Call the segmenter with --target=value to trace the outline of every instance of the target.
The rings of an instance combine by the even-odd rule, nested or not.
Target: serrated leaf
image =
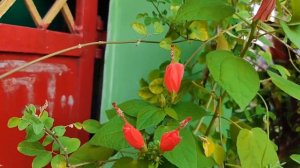
[[[69,157],[71,165],[72,164],[78,164],[87,162],[91,162],[91,165],[94,165],[96,168],[96,164],[98,163],[93,164],[93,162],[98,161],[106,160],[111,157],[114,153],[114,150],[100,146],[96,146],[89,144],[91,143],[87,143],[83,145],[76,151],[77,152],[72,153],[70,157]]]
[[[123,131],[122,131],[124,123],[124,121],[117,116],[116,116],[102,126],[98,132],[94,135],[90,141],[90,142],[92,145],[101,146],[109,148],[119,150],[128,147],[128,145],[124,138]]]
[[[91,119],[87,120],[85,120],[82,125],[84,130],[90,133],[96,133],[101,127],[101,125],[99,121]]]
[[[138,114],[137,119],[137,126],[136,124],[137,129],[141,130],[147,128],[152,127],[150,126],[155,126],[161,122],[165,117],[166,114],[165,114],[163,110],[158,109],[154,109],[152,110],[142,111]]]
[[[240,107],[243,110],[251,101],[255,96],[259,88],[260,83],[259,79],[258,74],[250,64],[241,58],[234,56],[231,52],[222,50],[217,50],[211,52],[207,54],[207,62],[208,68],[212,75],[214,80],[226,90],[227,92],[235,101]]]
[[[63,136],[65,134],[66,130],[65,126],[55,126],[55,128],[54,126],[52,130],[56,136]]]
[[[38,142],[31,142],[23,141],[19,143],[17,148],[19,152],[25,155],[30,156],[35,156],[43,152],[45,152],[45,150],[43,146]]]
[[[17,117],[11,117],[8,122],[7,124],[8,128],[12,128],[17,127],[21,119]]]
[[[300,154],[292,154],[290,157],[291,159],[299,164],[300,164]]]
[[[268,137],[264,131],[260,128],[254,128],[250,130],[244,129],[240,130],[237,140],[237,147],[238,155],[240,159],[242,168],[254,168],[252,167],[260,168],[271,167],[278,164],[278,157],[274,147],[272,143],[268,138]]]
[[[55,155],[51,161],[51,167],[54,168],[65,168],[67,167],[66,162],[64,156],[60,155],[56,155],[56,157]]]
[[[207,113],[203,108],[199,106],[194,103],[190,102],[183,102],[176,104],[173,108],[176,112],[178,116],[178,120],[181,121],[188,117],[192,117],[192,120],[198,120],[202,118],[203,116],[207,114]]]
[[[149,90],[153,93],[156,94],[160,94],[164,91],[163,82],[163,78],[157,78],[150,82],[149,86]]]
[[[58,137],[58,139],[65,149],[67,153],[68,154],[69,154],[77,150],[80,146],[80,140],[76,138],[71,138],[63,136],[62,137]],[[63,151],[62,151],[63,149],[61,149],[61,153],[63,153]]]
[[[153,107],[153,106],[146,102],[142,100],[134,99],[132,100],[130,100],[125,102],[118,105],[121,110],[126,114],[133,117],[136,117],[138,113],[146,107],[150,106]],[[109,110],[107,111],[111,111],[106,113],[116,113],[114,109]]]
[[[145,26],[146,25],[144,25],[140,23],[136,22],[132,24],[132,28],[138,33],[142,35],[147,35],[147,30]]]
[[[51,152],[46,152],[46,151],[40,154],[35,157],[32,163],[32,168],[40,168],[44,167],[49,164],[52,158],[52,156]]]
[[[128,157],[122,157],[122,158],[117,160],[112,167],[113,168],[125,168],[123,167],[130,168],[149,168],[148,165],[148,161],[146,160],[142,160],[140,159],[136,160],[132,158]]]
[[[179,22],[188,21],[199,20],[203,20],[218,21],[232,15],[235,11],[233,7],[224,1],[222,0],[208,0],[210,1],[204,0],[188,0],[190,1],[186,1],[186,3],[181,6],[177,13],[176,17],[176,21]]]
[[[272,82],[279,88],[289,95],[295,98],[296,99],[300,100],[300,85],[299,85],[288,80],[282,77],[271,71],[267,71],[267,72],[271,78]]]
[[[212,139],[208,137],[203,141],[203,142],[202,146],[203,144],[204,153],[206,157],[210,157],[215,151],[215,145]]]

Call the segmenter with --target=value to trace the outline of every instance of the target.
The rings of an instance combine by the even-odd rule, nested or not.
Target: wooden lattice
[[[1,0],[0,5],[0,18],[7,12],[10,7],[14,4],[16,0]]]
[[[51,23],[60,11],[62,11],[62,12],[64,19],[66,22],[70,31],[72,32],[76,31],[74,29],[75,27],[74,18],[67,3],[67,0],[56,0],[55,2],[43,18],[42,19],[33,1],[31,0],[24,0],[27,7],[37,27],[45,29],[47,29],[47,28]]]
[[[71,32],[75,32],[75,25],[74,18],[69,7],[67,3],[67,0],[56,0],[55,2],[43,18],[42,18],[37,9],[33,1],[34,0],[24,0],[26,6],[35,24],[38,28],[47,29],[54,19],[58,14],[61,10],[64,20],[65,20],[70,31]],[[0,17],[6,13],[9,8],[13,5],[16,0],[2,0],[0,3]]]

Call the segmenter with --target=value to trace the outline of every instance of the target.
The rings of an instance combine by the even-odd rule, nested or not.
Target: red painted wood
[[[0,166],[17,168],[30,167],[32,158],[24,156],[17,151],[17,144],[24,139],[24,134],[15,129],[8,129],[6,125],[9,118],[15,116],[21,116],[25,105],[32,103],[36,105],[43,105],[46,99],[49,103],[48,110],[55,119],[55,125],[67,125],[77,121],[82,121],[90,118],[91,112],[91,108],[93,73],[93,69],[96,50],[96,46],[92,46],[85,48],[76,50],[63,54],[33,65],[21,71],[0,80],[0,131],[1,135],[0,142]],[[0,74],[29,61],[64,48],[79,44],[97,40],[96,26],[97,16],[97,0],[76,0],[76,16],[75,16],[78,34],[71,34],[18,26],[4,24],[0,24]],[[78,131],[74,129],[68,128],[68,135],[75,137],[79,137],[84,143],[88,138],[88,134],[82,131]]]

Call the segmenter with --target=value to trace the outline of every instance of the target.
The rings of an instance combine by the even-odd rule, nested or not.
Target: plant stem
[[[262,95],[261,96],[258,92],[257,94],[260,98],[262,101],[264,105],[266,110],[266,114],[267,126],[267,133],[269,139],[270,130],[269,132],[269,129],[270,124],[269,119],[269,109],[267,104],[265,100]]]
[[[244,57],[244,56],[246,52],[250,46],[252,42],[255,37],[256,27],[258,23],[258,21],[254,21],[253,23],[252,21],[251,28],[249,35],[248,40],[244,46],[240,54],[240,57]]]
[[[69,159],[68,154],[66,149],[63,145],[58,139],[53,132],[49,129],[45,127],[45,129],[44,127],[46,133],[51,136],[54,140],[59,146],[62,150],[63,151],[66,162],[67,167],[69,167]]]
[[[88,43],[80,44],[67,48],[63,49],[53,53],[46,55],[34,60],[24,64],[5,73],[1,75],[0,74],[0,79],[2,79],[10,75],[27,67],[38,62],[42,61],[47,59],[61,54],[72,50],[79,49],[90,46],[97,45],[117,44],[121,44],[140,43],[154,43],[156,44],[161,42],[159,41],[140,40],[134,40],[130,41],[102,41],[92,42]],[[178,43],[186,41],[187,40],[182,40],[173,42],[174,43]]]
[[[214,40],[220,36],[221,35],[228,31],[233,29],[237,27],[238,26],[244,22],[240,22],[240,23],[234,25],[228,28],[221,31],[214,36],[209,39],[200,45],[192,54],[185,63],[184,66],[187,66],[193,59],[202,49],[205,46],[210,42]]]
[[[225,91],[219,98],[218,103],[216,107],[215,112],[212,119],[211,120],[207,129],[205,133],[205,136],[208,136],[209,135],[210,131],[212,128],[214,124],[216,119],[219,117],[220,117],[220,115],[222,107],[222,100],[226,93]]]

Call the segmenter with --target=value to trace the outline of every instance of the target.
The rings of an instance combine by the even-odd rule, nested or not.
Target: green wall
[[[161,63],[170,58],[168,52],[160,48],[158,44],[147,44],[143,43],[138,45],[134,44],[111,45],[107,45],[106,48],[104,68],[104,75],[101,112],[101,120],[102,122],[107,120],[105,113],[105,109],[111,109],[111,102],[121,103],[129,99],[138,98],[139,81],[142,77],[146,77],[151,70],[157,68]],[[146,11],[151,12],[153,8],[150,3],[145,0],[110,0],[110,8],[108,26],[108,34],[107,41],[124,41],[140,39],[142,37],[134,32],[130,25],[135,21],[137,13],[143,13]],[[193,51],[195,47],[185,47],[191,44],[182,44],[183,52],[183,56],[188,56]],[[163,36],[153,36],[145,38],[148,40],[159,40],[163,39]]]

